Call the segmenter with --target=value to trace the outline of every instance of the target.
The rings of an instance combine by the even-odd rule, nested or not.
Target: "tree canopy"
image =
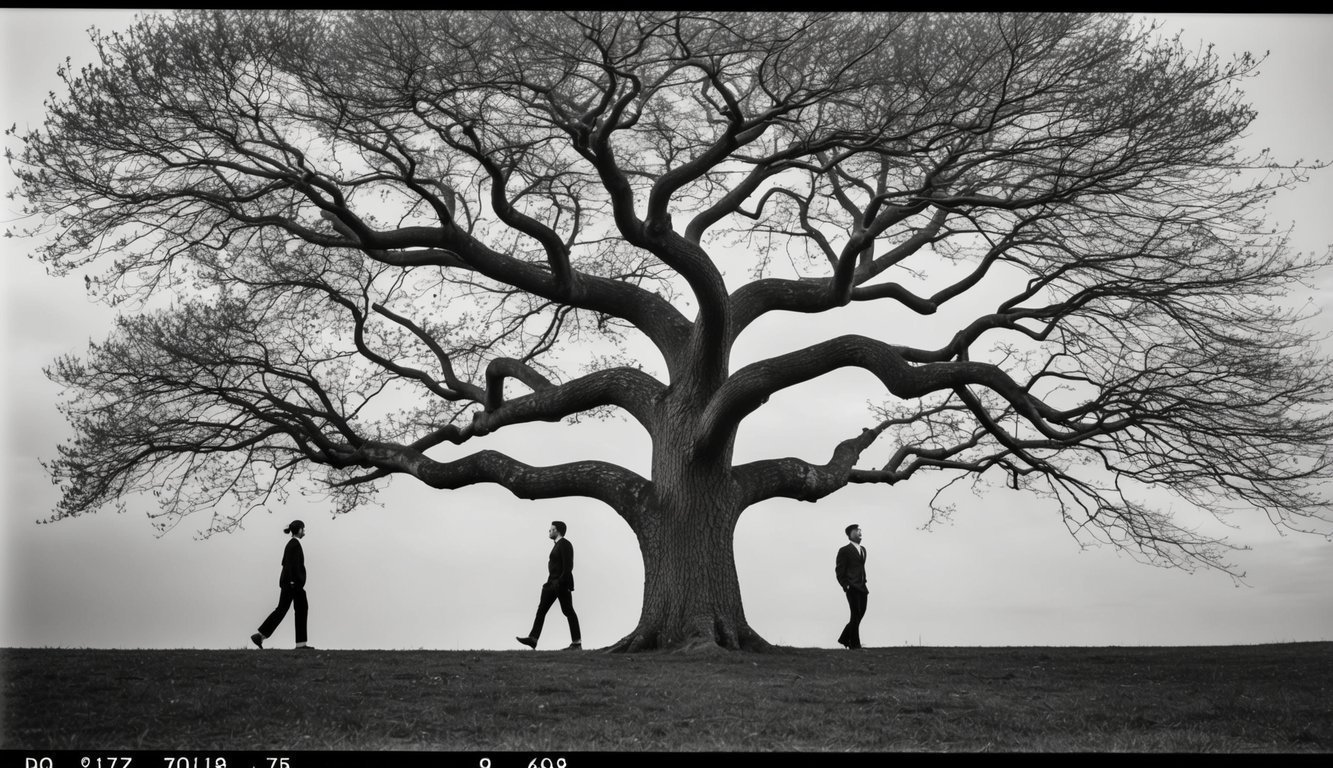
[[[1158,489],[1196,509],[1257,508],[1275,524],[1306,531],[1328,523],[1329,364],[1286,296],[1328,265],[1333,254],[1295,254],[1266,218],[1267,200],[1316,166],[1242,154],[1237,144],[1254,117],[1237,87],[1259,64],[1250,55],[1224,62],[1122,16],[1091,14],[870,14],[194,11],[144,17],[128,33],[99,37],[100,64],[63,75],[68,89],[12,157],[44,262],[59,273],[85,273],[91,291],[126,309],[105,341],[56,362],[49,374],[78,396],[65,407],[76,435],[47,466],[65,492],[55,518],[84,514],[140,491],[157,495],[163,525],[202,510],[223,531],[303,478],[317,477],[347,512],[396,474],[442,489],[493,482],[526,499],[581,495],[601,500],[634,530],[645,558],[645,611],[626,649],[700,642],[762,648],[743,618],[730,545],[737,517],[766,498],[821,499],[852,483],[891,485],[931,474],[941,482],[1000,476],[1013,487],[1057,499],[1066,525],[1165,564],[1226,567],[1225,548],[1158,500]],[[732,461],[737,429],[774,395],[846,366],[867,371],[884,389],[863,430],[809,457]],[[649,474],[589,458],[535,467],[485,445],[495,431],[613,413],[633,419],[653,443]],[[773,313],[828,314],[856,304],[875,309],[875,321],[736,367],[732,354],[742,334]]]

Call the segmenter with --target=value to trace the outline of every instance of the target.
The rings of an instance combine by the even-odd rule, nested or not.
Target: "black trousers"
[[[562,612],[568,620],[571,639],[573,643],[581,642],[581,635],[579,621],[572,604],[572,590],[544,585],[542,589],[539,605],[529,637],[535,639],[539,638],[543,627],[545,616],[553,604],[558,601]]]
[[[866,612],[868,593],[855,589],[847,589],[845,593],[848,601],[850,617],[848,622],[839,638],[839,643],[854,648],[862,647],[859,635],[859,625]]]
[[[291,606],[295,605],[295,640],[298,645],[307,641],[307,625],[308,603],[304,587],[298,587],[282,586],[279,604],[260,626],[259,631],[266,639],[270,637],[285,616]]]

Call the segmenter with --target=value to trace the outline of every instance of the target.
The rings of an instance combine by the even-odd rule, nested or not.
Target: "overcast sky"
[[[4,465],[0,472],[1,646],[137,648],[239,648],[275,603],[284,527],[293,517],[305,520],[311,645],[324,648],[516,649],[515,635],[526,634],[545,574],[550,520],[565,520],[576,551],[576,603],[587,647],[607,646],[635,628],[641,602],[643,568],[632,532],[607,507],[586,500],[521,501],[493,485],[439,493],[408,478],[396,479],[375,506],[333,520],[327,508],[295,497],[287,506],[249,516],[242,531],[202,540],[191,518],[159,538],[141,510],[102,513],[42,526],[34,522],[50,514],[59,496],[40,464],[71,434],[54,406],[59,393],[41,368],[103,336],[112,314],[86,298],[80,278],[51,278],[29,255],[31,243],[4,238],[0,243],[0,351],[6,363],[0,386]],[[1320,537],[1280,535],[1259,515],[1233,519],[1232,542],[1251,547],[1232,558],[1247,575],[1242,584],[1217,571],[1189,573],[1146,566],[1108,547],[1084,549],[1065,531],[1053,506],[1019,491],[955,492],[952,523],[924,531],[933,477],[895,487],[853,486],[813,505],[779,499],[750,509],[738,525],[736,551],[747,619],[768,641],[784,645],[834,648],[848,609],[832,572],[845,524],[857,521],[863,528],[871,593],[861,638],[869,646],[1200,645],[1333,640],[1333,543]],[[1214,42],[1220,52],[1271,52],[1260,76],[1244,88],[1260,114],[1251,132],[1252,148],[1271,147],[1280,160],[1333,160],[1333,17],[1318,15],[1190,15],[1164,17],[1168,29],[1184,28],[1186,42]],[[77,67],[91,60],[85,28],[122,29],[133,12],[0,9],[1,124],[40,125],[46,92],[61,87],[54,70],[67,55]],[[743,431],[737,453],[781,455],[807,445],[829,446],[867,424],[863,403],[880,396],[865,378],[822,377],[817,400],[801,389],[772,398],[769,415]],[[632,425],[595,423],[577,426],[541,425],[519,435],[496,434],[497,443],[570,458],[618,458],[637,468],[646,464],[648,442]],[[1295,247],[1320,251],[1333,242],[1333,168],[1275,202],[1276,221],[1295,224]],[[543,648],[565,645],[567,628],[556,607],[548,617]],[[1316,285],[1313,299],[1326,310],[1322,324],[1333,331],[1332,274]],[[288,617],[269,645],[291,647],[293,621]],[[4,200],[5,225],[17,218],[17,202]],[[14,187],[6,167],[0,174],[5,193]]]

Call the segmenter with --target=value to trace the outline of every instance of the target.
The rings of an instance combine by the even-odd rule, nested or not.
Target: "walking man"
[[[572,592],[574,588],[573,569],[573,546],[565,537],[567,525],[560,521],[553,521],[547,534],[554,542],[548,561],[548,580],[542,585],[540,601],[531,631],[527,636],[515,638],[522,644],[535,649],[542,630],[545,616],[553,603],[558,602],[569,623],[571,643],[565,650],[581,650],[581,635],[578,618],[572,604]]]
[[[849,543],[838,550],[836,558],[835,573],[838,582],[845,592],[849,607],[850,615],[849,621],[837,641],[850,650],[862,648],[859,633],[859,625],[866,611],[868,591],[866,584],[865,564],[866,550],[861,544],[862,534],[858,524],[848,525],[845,530]]]

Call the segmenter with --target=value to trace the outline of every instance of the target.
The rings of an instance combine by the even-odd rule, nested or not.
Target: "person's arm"
[[[845,547],[838,549],[835,566],[835,575],[839,584],[845,591],[849,588],[848,563],[846,556],[846,552]]]
[[[304,586],[305,580],[305,571],[303,555],[303,551],[297,539],[290,539],[284,551],[283,565],[281,580],[284,587],[290,586],[299,588]]]
[[[558,556],[560,571],[556,577],[557,586],[563,584],[568,580],[567,577],[572,573],[573,561],[573,550],[572,545],[567,539],[562,539],[558,548]]]
[[[303,588],[306,582],[306,569],[304,563],[304,557],[303,548],[299,541],[293,540],[295,544],[296,560],[296,568],[294,576],[295,586],[299,588]]]
[[[565,541],[561,539],[554,543],[548,561],[548,578],[543,588],[555,589],[559,588],[562,576],[567,570],[565,550]]]

